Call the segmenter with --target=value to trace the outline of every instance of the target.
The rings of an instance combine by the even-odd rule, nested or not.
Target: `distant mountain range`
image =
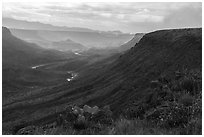
[[[26,65],[28,66],[34,64],[51,62],[54,61],[64,59],[66,58],[65,55],[64,56],[62,52],[60,52],[52,50],[46,50],[42,48],[35,44],[26,42],[13,36],[9,29],[5,27],[2,27],[2,49],[3,67],[7,64],[8,66],[9,64],[16,65]]]
[[[79,43],[77,43],[69,39],[68,39],[64,41],[52,42],[52,48],[57,50],[64,51],[78,51],[81,50],[79,51],[84,50],[87,48]]]
[[[97,32],[106,33],[104,32],[111,34],[109,33],[116,34],[122,34],[122,32],[118,30],[112,31],[105,31],[93,30],[88,28],[74,27],[60,26],[56,26],[49,24],[42,23],[40,22],[32,22],[24,20],[19,20],[11,18],[4,18],[6,17],[2,18],[2,25],[7,27],[10,28],[22,29],[35,30],[44,30],[61,31],[71,31],[88,32]]]
[[[96,30],[87,29],[89,28],[72,27],[59,26],[55,26],[48,24],[46,24],[38,22],[31,22],[23,20],[18,20],[10,18],[3,18],[2,21],[2,25],[7,27],[10,28],[22,29],[37,30],[44,30],[61,31],[73,31],[88,32],[92,32]]]
[[[100,31],[83,28],[74,28],[62,27],[54,26],[49,24],[45,24],[37,22],[31,22],[7,18],[3,18],[2,22],[3,26],[10,28],[11,32],[17,37],[26,41],[35,43],[42,47],[47,48],[53,48],[52,46],[52,42],[65,41],[69,39],[84,46],[88,48],[96,47],[97,48],[101,48],[118,47],[120,46],[131,39],[134,35],[133,34],[123,33],[119,31]]]

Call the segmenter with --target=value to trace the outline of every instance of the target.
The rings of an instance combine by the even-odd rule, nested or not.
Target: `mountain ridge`
[[[75,27],[60,26],[56,26],[49,24],[42,23],[40,22],[34,22],[23,20],[18,20],[16,19],[3,17],[2,21],[2,25],[7,27],[10,28],[22,29],[41,30],[47,30],[58,31],[56,30],[61,31],[73,31],[90,32],[101,32],[99,33],[103,32],[117,34],[121,34],[124,33],[118,30],[110,31],[106,31],[94,30],[89,28]]]

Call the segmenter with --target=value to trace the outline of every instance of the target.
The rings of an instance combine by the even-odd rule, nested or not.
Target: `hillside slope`
[[[67,55],[62,52],[51,50],[46,50],[34,44],[26,42],[17,38],[11,34],[10,30],[5,27],[2,27],[2,83],[3,103],[5,100],[9,100],[10,97],[14,97],[18,94],[26,94],[27,91],[31,91],[32,87],[41,86],[45,86],[49,83],[51,84],[58,83],[53,81],[56,80],[61,81],[67,77],[63,74],[58,73],[53,71],[51,76],[49,71],[42,71],[33,69],[30,67],[35,66],[41,64],[48,63],[52,63],[58,61],[62,61],[66,60],[70,56],[68,55]]]
[[[104,81],[110,82],[112,86],[119,84],[119,86],[113,90],[111,89],[107,91],[108,87],[104,88],[104,92],[98,93],[95,89],[96,98],[90,100],[87,102],[93,105],[96,104],[112,104],[115,110],[119,110],[121,107],[126,105],[133,100],[139,101],[141,98],[145,97],[145,89],[149,86],[151,81],[154,80],[163,75],[169,77],[171,77],[177,70],[181,70],[185,68],[190,70],[193,69],[201,69],[202,63],[202,29],[179,29],[177,30],[163,30],[150,33],[146,34],[133,48],[128,51],[110,66],[99,75],[103,75],[97,79],[98,83],[94,83],[94,88],[98,85],[102,86]],[[122,81],[121,83],[118,81]]]
[[[136,33],[132,39],[126,43],[120,46],[119,49],[121,51],[125,51],[135,46],[135,44],[139,42],[139,40],[146,34],[142,33]]]
[[[164,30],[156,31],[151,33],[145,34],[138,44],[121,56],[117,55],[110,60],[106,59],[107,62],[110,61],[110,63],[104,63],[101,66],[97,63],[98,69],[94,69],[94,64],[84,71],[80,73],[80,76],[69,85],[70,89],[64,84],[51,88],[45,96],[33,97],[29,104],[24,100],[3,107],[3,122],[4,128],[10,129],[9,121],[13,119],[12,126],[16,125],[15,131],[21,128],[32,124],[41,125],[55,121],[56,115],[65,111],[67,105],[72,103],[80,105],[87,104],[91,106],[97,106],[101,107],[106,105],[110,105],[115,118],[123,113],[123,111],[135,104],[139,104],[145,100],[149,93],[153,93],[149,89],[152,80],[157,80],[160,76],[164,77],[171,78],[175,72],[185,69],[192,70],[194,69],[201,70],[202,62],[202,29],[176,29],[174,30]],[[27,121],[22,124],[18,124],[20,121]],[[26,116],[20,119],[19,115]],[[37,118],[33,116],[39,116]]]
[[[10,30],[5,27],[2,27],[2,51],[3,51],[2,55],[3,60],[3,64],[11,64],[16,65],[14,64],[23,65],[31,65],[41,63],[45,63],[58,60],[64,59],[67,57],[62,53],[57,51],[51,50],[46,50],[40,47],[35,44],[26,42],[17,38],[11,34]]]

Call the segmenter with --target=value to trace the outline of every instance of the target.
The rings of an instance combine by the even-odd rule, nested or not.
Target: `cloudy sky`
[[[31,21],[36,21],[44,23],[48,23],[54,25],[60,26],[77,27],[83,27],[100,30],[119,30],[125,32],[147,32],[159,29],[169,28],[198,27],[202,26],[202,3],[135,3],[137,2],[129,3],[117,3],[113,2],[99,3],[62,3],[57,2],[53,3],[40,3],[20,2],[16,3],[12,2],[2,2],[2,16],[17,19]]]

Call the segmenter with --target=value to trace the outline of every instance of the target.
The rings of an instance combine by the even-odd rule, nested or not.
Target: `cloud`
[[[198,27],[202,26],[202,3],[138,3],[102,3],[55,3],[19,3],[7,3],[2,4],[3,17],[9,17],[17,19],[22,19],[30,21],[37,21],[46,23],[50,23],[54,25],[67,26],[72,27],[89,27],[93,29],[106,30],[121,30],[127,32],[138,32],[136,31],[144,32],[153,31],[151,30],[166,28],[191,27]]]

